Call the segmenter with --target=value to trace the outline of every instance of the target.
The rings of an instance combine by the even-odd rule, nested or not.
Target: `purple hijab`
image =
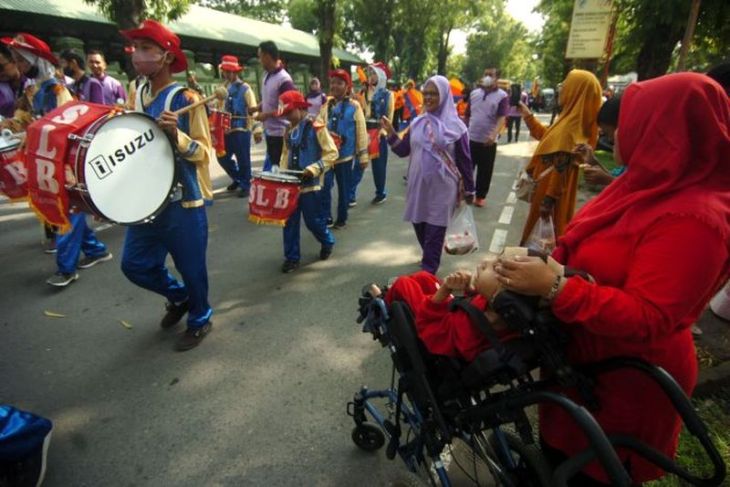
[[[461,138],[469,130],[458,115],[451,93],[449,81],[444,76],[436,75],[427,80],[424,87],[430,83],[435,85],[439,93],[439,107],[433,112],[426,111],[415,119],[410,128],[412,138],[424,139],[424,145],[432,151],[431,137],[427,129],[430,124],[433,134],[433,139],[438,147],[445,150],[448,146]]]

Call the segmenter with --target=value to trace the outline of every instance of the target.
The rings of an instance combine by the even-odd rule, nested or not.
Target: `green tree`
[[[441,3],[442,8],[436,10],[437,14],[434,19],[435,35],[438,41],[437,56],[437,71],[440,75],[446,73],[447,60],[452,50],[449,45],[451,33],[456,29],[468,30],[476,24],[477,20],[482,14],[487,2],[484,0],[449,0]]]
[[[501,69],[504,75],[518,80],[533,74],[535,70],[530,67],[532,62],[531,56],[533,51],[528,41],[528,31],[522,23],[517,21],[504,11],[504,6],[502,2],[492,2],[479,21],[476,31],[468,36],[467,41],[466,61],[463,72],[464,79],[474,81],[480,79],[485,67],[497,67]]]
[[[108,18],[115,23],[122,29],[129,29],[137,27],[145,18],[153,18],[162,21],[174,20],[184,14],[188,8],[192,0],[85,0],[87,4],[95,5]]]
[[[328,72],[332,66],[333,55],[332,51],[335,46],[340,46],[344,43],[340,34],[344,28],[343,13],[343,0],[290,0],[288,4],[288,18],[293,28],[314,33],[318,39],[320,51],[320,71],[319,76],[324,86],[328,86]]]
[[[536,47],[541,55],[540,59],[542,78],[544,86],[555,86],[562,81],[572,66],[570,62],[565,59],[565,55],[570,29],[574,0],[541,0],[535,9],[544,16],[545,22],[540,37],[536,43]]]
[[[203,6],[230,13],[271,23],[280,24],[284,19],[287,0],[199,0],[198,3]]]

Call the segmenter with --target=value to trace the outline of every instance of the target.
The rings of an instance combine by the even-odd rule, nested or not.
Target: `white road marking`
[[[498,221],[498,223],[508,225],[510,224],[513,216],[514,211],[514,207],[512,206],[504,206]]]
[[[517,199],[516,194],[513,190],[512,192],[510,192],[506,201],[507,204],[512,204],[516,203]]]
[[[508,231],[504,229],[495,229],[493,235],[489,248],[489,252],[498,254],[502,252],[506,242]]]

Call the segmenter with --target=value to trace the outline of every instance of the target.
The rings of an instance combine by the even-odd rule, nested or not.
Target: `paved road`
[[[208,256],[211,300],[215,310],[213,331],[198,349],[183,354],[172,351],[176,332],[161,332],[158,327],[164,299],[131,285],[118,269],[124,229],[110,226],[98,234],[115,255],[115,260],[81,272],[81,279],[61,292],[43,283],[55,270],[54,257],[41,253],[39,224],[23,205],[0,202],[0,306],[4,311],[0,323],[0,400],[51,418],[55,422],[46,486],[126,486],[275,485],[358,486],[385,485],[403,466],[385,459],[383,453],[363,454],[350,441],[351,419],[345,415],[345,404],[360,385],[384,386],[389,378],[388,355],[361,332],[354,321],[357,297],[363,284],[414,271],[420,257],[412,228],[403,222],[405,161],[391,156],[388,177],[389,200],[383,206],[370,206],[373,190],[370,171],[365,175],[358,207],[352,211],[347,229],[336,232],[337,243],[331,260],[318,262],[319,244],[304,230],[302,268],[287,276],[278,271],[282,261],[281,229],[248,224],[246,201],[221,192],[208,212],[210,231]],[[501,146],[487,208],[477,210],[480,241],[484,249],[517,242],[527,205],[514,202],[510,192],[523,155],[530,152],[531,142]],[[461,266],[474,267],[479,256],[443,257],[442,273]],[[218,167],[213,169],[216,188],[229,183]],[[44,310],[64,314],[63,318],[46,317]]]

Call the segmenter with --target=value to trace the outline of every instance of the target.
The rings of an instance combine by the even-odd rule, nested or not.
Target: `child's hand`
[[[469,289],[472,281],[472,276],[471,272],[467,271],[456,271],[446,276],[443,285],[451,290],[455,290],[462,291]]]

